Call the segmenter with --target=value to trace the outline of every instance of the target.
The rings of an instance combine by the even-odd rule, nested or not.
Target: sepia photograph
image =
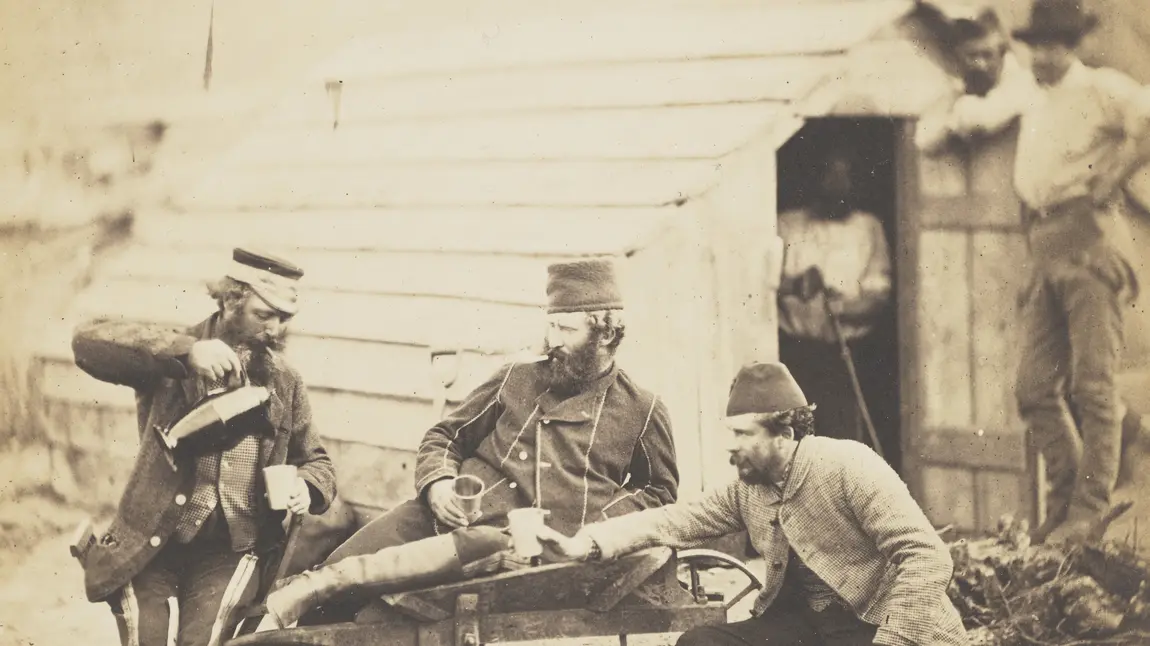
[[[0,3],[0,646],[962,646],[1133,646],[1150,644],[1150,387],[1150,12],[1143,0],[48,0]]]

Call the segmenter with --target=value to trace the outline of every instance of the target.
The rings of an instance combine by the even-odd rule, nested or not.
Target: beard
[[[281,337],[277,346],[256,342],[245,342],[234,347],[250,383],[257,386],[267,386],[273,377],[276,367],[276,359],[273,352],[283,348],[285,344],[283,337]]]
[[[776,483],[772,473],[766,470],[738,460],[733,455],[730,459],[730,464],[737,469],[739,479],[748,484],[757,485],[768,485]]]
[[[997,77],[988,72],[980,72],[970,71],[965,74],[963,78],[965,91],[968,94],[981,97],[985,97],[996,86],[998,79]]]
[[[544,349],[549,359],[546,364],[546,383],[551,390],[562,393],[575,393],[583,391],[600,376],[600,369],[598,353],[598,334],[592,333],[586,343],[568,352],[554,348],[544,341]]]
[[[287,335],[286,331],[274,336],[262,334],[252,334],[242,329],[236,320],[224,316],[219,336],[235,351],[240,360],[248,379],[253,385],[266,386],[270,383],[276,368],[275,353],[284,351],[287,344]]]

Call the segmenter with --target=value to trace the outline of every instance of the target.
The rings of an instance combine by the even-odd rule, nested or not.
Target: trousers
[[[222,537],[197,538],[188,544],[170,543],[128,584],[108,600],[119,630],[122,646],[206,646],[210,641],[226,595],[230,592],[235,605],[248,605],[254,600],[259,580],[258,572],[252,571],[250,556],[233,551],[225,531]],[[234,632],[237,618],[225,617],[217,630],[225,639]]]
[[[1123,342],[1123,311],[1128,295],[1137,290],[1132,270],[1121,254],[1103,244],[1061,259],[1039,260],[1033,281],[1022,300],[1022,351],[1016,383],[1016,396],[1020,415],[1028,429],[1031,445],[1045,458],[1050,489],[1046,509],[1047,521],[1037,533],[1044,534],[1066,521],[1080,522],[1092,520],[1109,507],[1120,463],[1122,433],[1117,379]]]
[[[849,610],[839,605],[834,605],[820,612],[813,611],[804,602],[777,603],[761,615],[744,621],[720,625],[699,627],[687,631],[676,641],[678,646],[871,646],[878,628],[860,620]]]

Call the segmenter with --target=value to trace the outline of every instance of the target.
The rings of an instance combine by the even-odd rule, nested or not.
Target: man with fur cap
[[[294,577],[272,593],[267,602],[269,619],[282,627],[299,620],[300,626],[351,620],[370,598],[367,589],[381,585],[416,586],[473,574],[510,545],[503,530],[509,510],[527,507],[545,508],[556,526],[572,532],[595,521],[673,502],[677,497],[678,476],[670,418],[661,399],[639,386],[615,364],[615,353],[624,336],[623,304],[610,261],[583,260],[550,265],[547,290],[549,304],[545,362],[506,364],[468,395],[462,405],[427,432],[418,450],[415,471],[415,497],[366,525],[333,553],[322,568]],[[477,476],[484,484],[481,515],[469,519],[454,496],[452,479],[460,475]],[[318,605],[322,608],[300,618],[300,614]]]
[[[1119,468],[1122,430],[1117,379],[1123,347],[1123,312],[1137,296],[1138,286],[1131,262],[1136,258],[1132,235],[1125,218],[1124,184],[1138,168],[1150,161],[1150,92],[1119,71],[1084,66],[1074,51],[1098,21],[1073,0],[1035,0],[1028,24],[1013,33],[1032,50],[1032,72],[1042,91],[1039,104],[1023,114],[1015,164],[1014,185],[1023,202],[1024,221],[1034,272],[1024,295],[1022,315],[1023,346],[1016,387],[1019,410],[1032,439],[1045,458],[1051,486],[1044,523],[1033,532],[1036,540],[1064,541],[1084,538],[1110,505]]]
[[[260,585],[259,568],[282,541],[284,512],[271,510],[265,499],[261,472],[264,467],[285,462],[298,467],[298,478],[286,507],[292,514],[323,513],[336,495],[334,468],[312,425],[308,394],[300,376],[280,355],[288,322],[298,310],[296,284],[304,272],[284,259],[237,248],[225,277],[208,287],[220,310],[189,330],[111,319],[82,323],[73,334],[75,364],[96,379],[134,388],[137,397],[140,443],[135,465],[114,518],[103,536],[81,549],[88,599],[110,604],[124,644],[199,646],[218,643],[235,629],[236,609],[252,601]],[[262,394],[249,411],[200,430],[215,437],[211,446],[191,442],[195,435],[171,445],[168,431],[214,407],[208,398],[220,390],[246,383]]]
[[[949,552],[897,474],[870,448],[853,440],[811,436],[815,412],[786,367],[778,362],[744,366],[732,385],[724,421],[731,431],[729,451],[740,478],[697,502],[679,503],[585,526],[571,538],[549,527],[539,534],[554,559],[603,560],[657,545],[681,548],[744,530],[767,564],[763,587],[748,621],[690,629],[678,641],[679,646],[768,644],[781,646],[954,645],[969,643],[959,615],[946,594],[954,567]]]

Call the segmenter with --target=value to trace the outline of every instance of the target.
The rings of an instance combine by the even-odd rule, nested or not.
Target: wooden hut
[[[307,269],[305,309],[297,318],[288,354],[310,385],[316,420],[337,459],[343,498],[367,511],[385,508],[411,495],[413,450],[433,419],[438,376],[431,368],[429,348],[465,349],[449,398],[457,399],[514,351],[539,340],[546,263],[574,256],[612,256],[620,263],[629,328],[619,360],[639,381],[664,396],[673,416],[685,499],[732,478],[717,425],[730,381],[742,362],[777,356],[775,298],[782,246],[774,231],[780,188],[796,171],[779,151],[792,136],[835,125],[873,152],[876,199],[895,243],[898,286],[891,384],[902,413],[893,423],[903,450],[902,473],[934,522],[971,530],[988,526],[1001,511],[1030,510],[1032,493],[1020,429],[1011,402],[1013,298],[1022,252],[1007,175],[1008,141],[969,159],[920,161],[910,142],[914,119],[949,83],[908,0],[836,1],[656,10],[453,30],[356,43],[291,93],[170,213],[140,215],[131,247],[108,261],[71,316],[101,314],[190,323],[212,311],[201,281],[218,273],[233,244],[252,241],[295,257]],[[56,420],[86,430],[123,456],[135,445],[131,393],[98,384],[72,366],[63,329],[46,341],[41,381]]]

